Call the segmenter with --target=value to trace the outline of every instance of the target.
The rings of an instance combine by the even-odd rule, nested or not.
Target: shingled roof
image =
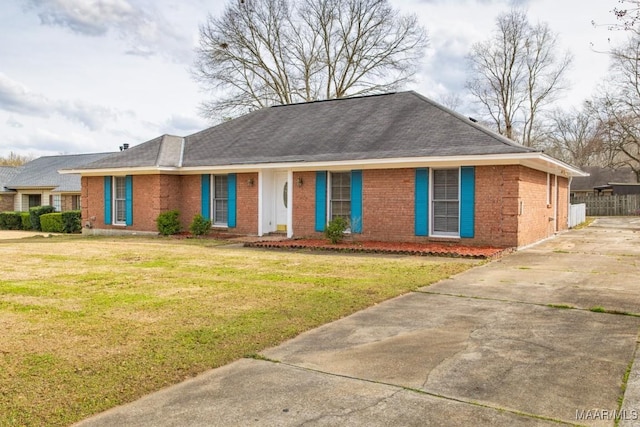
[[[157,166],[192,167],[291,162],[341,161],[352,160],[474,155],[530,153],[536,151],[519,145],[452,111],[414,92],[405,92],[286,105],[262,109],[183,138],[165,135],[87,165],[81,169],[131,168]]]
[[[20,172],[20,167],[10,166],[0,166],[0,193],[4,193],[8,192],[11,193],[15,191],[6,187],[8,182]]]
[[[76,175],[63,175],[58,173],[58,169],[74,168],[78,168],[111,154],[112,153],[93,153],[91,154],[65,155],[53,156],[46,156],[35,159],[21,166],[18,171],[4,184],[7,189],[38,188],[51,188],[58,192],[80,192],[81,188],[80,176]]]

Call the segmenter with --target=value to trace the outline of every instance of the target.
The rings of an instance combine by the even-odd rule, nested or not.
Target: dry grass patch
[[[211,241],[180,241],[160,239],[54,237],[49,239],[33,239],[0,243],[0,258],[5,266],[0,277],[0,425],[66,425],[113,406],[133,400],[147,393],[279,343],[304,331],[465,270],[476,263],[470,261],[416,257],[351,256],[330,254],[288,253],[225,247]]]

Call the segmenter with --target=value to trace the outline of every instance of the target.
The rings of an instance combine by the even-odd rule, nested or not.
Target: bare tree
[[[548,131],[545,139],[546,151],[554,157],[579,167],[588,166],[606,166],[608,162],[607,151],[603,141],[603,137],[599,123],[592,110],[588,107],[580,110],[574,108],[568,111],[556,109],[549,115],[548,124]]]
[[[387,0],[302,0],[294,2],[283,0],[247,0],[229,3],[220,18],[210,16],[200,30],[200,40],[194,71],[195,77],[205,89],[217,94],[214,100],[203,105],[203,114],[211,118],[221,115],[232,116],[265,106],[377,93],[395,90],[410,80],[415,73],[428,42],[425,29],[419,25],[415,15],[401,15],[389,5]]]
[[[558,40],[547,24],[539,23],[533,26],[529,23],[525,11],[513,10],[508,13],[500,15],[496,20],[497,28],[493,36],[488,40],[474,44],[468,57],[470,65],[470,77],[467,83],[467,87],[475,98],[487,120],[493,124],[498,132],[513,140],[518,141],[528,147],[536,144],[535,130],[540,126],[537,122],[540,115],[565,87],[564,75],[572,61],[572,56],[567,52],[558,56]]]
[[[593,108],[598,114],[598,120],[603,131],[608,149],[611,153],[609,166],[616,167],[628,166],[635,172],[638,182],[640,182],[640,33],[633,33],[626,44],[619,48],[612,49],[610,53],[611,61],[611,72],[602,93],[593,104]]]
[[[0,158],[0,166],[20,166],[34,159],[36,157],[33,155],[22,155],[15,153],[12,150],[9,155]]]

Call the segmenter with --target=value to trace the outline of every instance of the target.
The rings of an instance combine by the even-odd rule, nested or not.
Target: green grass
[[[243,357],[256,357],[265,348],[275,345],[304,331],[457,273],[477,264],[466,261],[420,257],[391,257],[282,252],[227,248],[211,240],[186,241],[144,238],[98,238],[57,237],[0,242],[0,258],[6,268],[0,278],[0,426],[67,425],[93,414]]]

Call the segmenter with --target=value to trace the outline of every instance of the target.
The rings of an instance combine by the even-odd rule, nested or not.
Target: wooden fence
[[[586,216],[625,216],[640,215],[640,194],[632,194],[630,195],[615,195],[593,196],[580,196],[571,198],[571,204],[579,204],[584,203],[586,206]]]

